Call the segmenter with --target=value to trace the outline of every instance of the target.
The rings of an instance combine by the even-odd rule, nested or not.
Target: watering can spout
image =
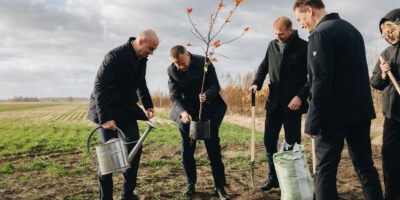
[[[140,138],[137,142],[135,146],[129,154],[128,157],[128,163],[132,163],[133,160],[135,156],[139,150],[141,148],[142,144],[150,131],[153,129],[156,129],[156,126],[150,121],[146,121],[146,122],[148,126],[145,132]]]
[[[148,126],[148,128],[152,129],[156,129],[157,127],[150,121],[146,121],[146,122]]]

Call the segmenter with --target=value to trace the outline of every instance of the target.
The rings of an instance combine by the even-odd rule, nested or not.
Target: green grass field
[[[87,103],[0,103],[0,199],[98,199],[97,165],[90,160],[85,149],[87,137],[95,125],[87,120]],[[168,119],[168,114],[163,112],[157,112],[157,116],[152,121],[159,127],[149,134],[145,142],[139,170],[137,193],[143,199],[186,199],[182,195],[182,191],[186,185],[185,179],[181,165],[180,150],[181,139],[176,124]],[[279,199],[279,190],[274,190],[267,193],[263,193],[253,190],[249,186],[249,148],[251,133],[250,129],[240,126],[224,122],[220,129],[221,147],[229,186],[227,190],[236,199]],[[203,142],[198,142],[195,158],[196,158],[199,178],[196,187],[199,192],[199,199],[216,199],[213,195],[213,181],[205,148]],[[256,137],[257,141],[256,150],[256,185],[261,185],[265,180],[267,172],[267,166],[263,144],[263,134],[258,132]],[[338,191],[346,195],[346,199],[360,199],[361,192],[359,187],[343,187]],[[116,200],[122,184],[122,173],[114,174],[115,198]],[[348,156],[344,155],[344,167],[351,172],[343,171],[343,180],[355,181],[347,175],[353,173],[348,165]],[[145,122],[139,122],[140,132],[143,132],[146,127]],[[310,140],[304,139],[306,149],[310,149]],[[91,144],[93,151],[97,141],[97,137]],[[379,151],[373,155],[379,159]]]
[[[0,156],[0,175],[4,178],[0,179],[0,190],[6,193],[15,190],[20,190],[23,194],[17,194],[18,199],[23,199],[28,197],[50,199],[54,197],[59,198],[92,199],[97,195],[96,170],[97,166],[89,160],[85,148],[88,135],[95,126],[86,119],[86,113],[87,105],[82,103],[52,104],[34,103],[30,104],[26,103],[22,104],[14,103],[12,104],[0,104]],[[176,124],[169,121],[167,113],[160,113],[154,120],[158,128],[151,132],[145,142],[141,165],[141,169],[149,173],[139,186],[138,192],[148,192],[151,183],[152,198],[161,198],[161,192],[173,193],[168,197],[181,199],[180,191],[176,191],[176,186],[185,187],[183,173],[181,169],[180,146],[180,136]],[[36,183],[52,185],[56,179],[68,182],[69,179],[81,178],[86,175],[88,179],[84,182],[90,182],[92,187],[85,193],[77,196],[66,191],[58,191],[35,194],[34,190],[25,188],[18,188],[18,184],[32,185]],[[250,129],[228,123],[224,123],[220,128],[221,147],[228,150],[228,146],[235,145],[243,151],[247,151],[250,138]],[[238,170],[245,170],[248,166],[248,154],[235,154],[231,159],[236,162],[225,163],[227,169]],[[199,143],[196,158],[199,167],[210,168],[203,143]],[[161,169],[167,173],[179,173],[180,178],[172,181],[160,182],[161,177],[158,170],[153,169]],[[145,122],[138,122],[142,133],[146,127]],[[199,181],[200,185],[212,181],[209,176],[208,180]],[[265,162],[264,156],[259,154],[258,160]],[[92,148],[97,144],[97,135],[92,143]],[[258,133],[257,140],[262,142],[262,136]],[[31,173],[41,175],[31,179]],[[120,189],[116,183],[116,190]],[[7,198],[14,196],[10,194]],[[228,157],[224,153],[224,158]]]

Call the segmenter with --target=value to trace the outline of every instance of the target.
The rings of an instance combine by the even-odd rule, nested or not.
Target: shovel
[[[251,103],[252,109],[251,107],[252,118],[251,143],[250,151],[251,157],[250,163],[251,171],[250,173],[251,177],[251,184],[253,188],[254,186],[254,180],[255,158],[255,91],[252,90],[251,95]]]

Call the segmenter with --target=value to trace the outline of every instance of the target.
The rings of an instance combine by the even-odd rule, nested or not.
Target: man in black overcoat
[[[170,118],[178,124],[182,140],[182,146],[181,150],[183,167],[188,183],[185,193],[188,196],[195,194],[195,186],[197,179],[195,159],[193,155],[196,147],[196,141],[191,141],[189,134],[190,122],[194,120],[198,121],[200,102],[203,102],[202,120],[210,120],[210,139],[204,140],[210,162],[215,185],[215,193],[223,200],[230,199],[224,189],[226,182],[224,167],[222,160],[219,133],[219,128],[224,117],[227,107],[220,95],[220,87],[213,63],[209,64],[205,79],[204,92],[201,94],[201,88],[205,61],[205,57],[192,54],[186,50],[184,46],[178,45],[172,48],[170,52],[170,56],[173,63],[169,65],[167,70],[169,78],[168,85],[173,107],[170,114]]]
[[[117,127],[123,131],[128,145],[128,152],[132,150],[134,146],[133,141],[139,140],[139,133],[137,120],[144,120],[151,119],[154,113],[152,100],[145,80],[147,57],[153,54],[159,43],[158,35],[152,30],[146,30],[141,32],[137,38],[132,37],[124,44],[107,53],[97,73],[94,85],[94,89],[91,95],[88,114],[90,120],[101,125],[104,129],[99,130],[99,136],[101,143],[105,143],[110,139],[118,137],[115,131]],[[120,194],[120,199],[129,200],[139,199],[134,193],[141,152],[141,148],[130,165],[132,166],[123,172],[124,180],[123,188]],[[112,174],[102,175],[99,172],[99,185],[100,199],[107,200],[113,198],[113,185]],[[139,98],[147,112],[147,116],[137,104]]]
[[[277,177],[273,161],[273,154],[277,152],[277,144],[282,124],[284,125],[285,135],[285,139],[288,144],[292,145],[296,143],[300,144],[301,140],[301,115],[307,111],[308,107],[307,99],[309,94],[309,86],[307,76],[307,42],[298,37],[297,31],[292,29],[292,23],[290,19],[286,17],[279,17],[274,23],[274,30],[276,38],[270,42],[264,59],[260,65],[255,76],[254,82],[250,88],[251,91],[260,90],[268,73],[270,78],[269,91],[269,95],[265,105],[266,113],[264,136],[264,142],[269,169],[267,182],[259,188],[262,190],[269,190],[279,186]]]
[[[354,26],[339,17],[337,13],[327,14],[324,3],[320,0],[296,0],[293,8],[298,22],[310,32],[308,50],[308,64],[312,75],[310,108],[308,112],[304,132],[314,137],[317,161],[315,185],[316,200],[324,200],[339,199],[336,184],[336,177],[345,139],[347,144],[349,154],[361,183],[365,200],[383,200],[381,186],[377,171],[373,164],[370,137],[371,119],[376,118],[372,100],[364,42],[361,34]]]

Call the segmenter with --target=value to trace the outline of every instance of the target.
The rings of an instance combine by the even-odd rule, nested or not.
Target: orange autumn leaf
[[[187,43],[187,46],[192,46],[192,44],[191,43]]]
[[[191,14],[189,13],[191,13],[193,9],[191,8],[187,8],[187,13]]]
[[[219,47],[220,45],[220,40],[216,40],[214,43],[215,48],[216,47]]]
[[[211,61],[212,62],[217,62],[217,59],[216,58],[212,58]]]
[[[220,12],[224,7],[224,4],[223,3],[219,3],[219,8]]]
[[[233,10],[230,10],[230,15],[231,15],[235,12]]]
[[[228,18],[226,18],[225,22],[227,23],[232,21]]]
[[[243,0],[235,0],[235,6],[237,6],[241,3],[245,1]]]
[[[249,31],[249,27],[246,27],[244,30],[244,32],[248,32]]]

